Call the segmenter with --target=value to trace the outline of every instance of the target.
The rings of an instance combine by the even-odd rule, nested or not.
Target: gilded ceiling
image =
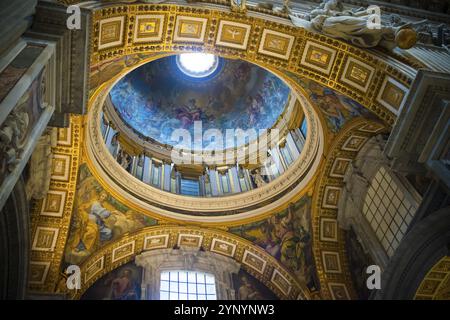
[[[92,25],[89,115],[82,117],[72,116],[70,128],[59,131],[58,144],[54,149],[64,169],[52,175],[51,190],[46,198],[35,205],[33,217],[33,248],[30,265],[32,272],[30,288],[37,291],[52,292],[64,278],[60,274],[68,263],[79,263],[86,274],[80,291],[72,298],[77,298],[100,278],[130,261],[140,252],[160,248],[171,248],[184,239],[195,240],[195,246],[230,257],[242,264],[245,271],[283,299],[304,299],[319,298],[348,299],[355,296],[345,251],[343,232],[337,225],[337,200],[344,187],[343,177],[348,166],[369,138],[389,128],[401,108],[414,72],[409,66],[390,65],[372,53],[332,39],[281,23],[269,22],[263,17],[253,17],[224,11],[172,5],[114,5],[94,12]],[[302,93],[301,102],[312,107],[305,109],[312,140],[305,148],[305,155],[316,159],[294,169],[259,193],[252,193],[236,200],[184,200],[151,190],[144,190],[133,179],[117,175],[113,161],[97,142],[99,114],[109,88],[122,77],[111,92],[112,99],[121,117],[143,135],[167,144],[170,129],[180,125],[190,130],[193,119],[212,120],[218,127],[255,125],[269,128],[283,110],[290,88]],[[225,62],[222,71],[206,83],[186,83],[165,64],[170,63],[172,54],[198,50],[210,52],[222,57],[239,59]],[[240,207],[242,216],[205,219],[162,214],[163,209],[152,207],[143,202],[145,195],[154,195],[159,202],[172,204],[172,208],[201,211]],[[101,229],[88,218],[93,209],[109,211],[107,222]],[[267,194],[281,194],[285,189],[290,194],[286,199],[263,202]],[[152,33],[139,33],[140,27],[149,22],[149,18],[159,27]],[[226,36],[226,29],[242,31],[239,41],[234,41]],[[133,194],[115,188],[109,179],[128,185]],[[200,94],[206,86],[213,92],[227,92],[209,97]],[[260,203],[257,214],[250,216],[248,206]],[[241,109],[239,105],[253,103],[258,110]],[[159,53],[168,57],[150,63]],[[281,48],[275,48],[270,39],[279,41]],[[101,170],[110,170],[110,176],[102,175]],[[223,110],[230,110],[228,117],[223,115]],[[149,124],[149,118],[160,119]],[[223,76],[228,82],[217,81]],[[149,97],[150,92],[161,92]],[[168,87],[174,81],[178,86]],[[130,101],[130,92],[136,93]]]

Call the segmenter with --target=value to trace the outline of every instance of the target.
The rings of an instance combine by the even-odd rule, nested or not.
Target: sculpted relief
[[[364,48],[374,47],[379,45],[391,50],[397,46],[403,49],[409,49],[417,42],[417,34],[412,24],[397,21],[388,23],[381,21],[380,14],[370,7],[366,8],[360,8],[356,10],[346,10],[341,0],[324,0],[316,9],[312,10],[309,14],[300,16],[290,13],[290,18],[294,25],[312,31],[322,33],[327,36],[347,41],[356,46]]]

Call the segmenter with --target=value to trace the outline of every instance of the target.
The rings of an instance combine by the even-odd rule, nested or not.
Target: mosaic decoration
[[[236,300],[278,300],[278,298],[275,294],[249,273],[242,269],[241,269],[238,274],[233,274],[233,283],[236,294]]]
[[[333,133],[338,133],[350,120],[361,117],[369,119],[375,119],[374,115],[360,104],[352,99],[338,93],[334,90],[316,83],[316,82],[307,79],[296,77],[295,75],[288,73],[288,74],[296,79],[297,83],[301,85],[309,95],[309,97],[314,104],[318,106],[324,117],[329,130]]]

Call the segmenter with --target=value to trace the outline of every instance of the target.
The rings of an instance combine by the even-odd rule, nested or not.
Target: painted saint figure
[[[120,276],[114,279],[111,284],[111,300],[139,300],[139,294],[137,284],[132,277],[132,273],[130,269],[125,269],[121,272]]]
[[[106,241],[112,239],[112,230],[106,226],[104,219],[108,218],[111,214],[111,212],[104,208],[103,204],[106,200],[108,196],[106,192],[101,192],[98,201],[96,201],[92,204],[91,209],[89,215],[89,219],[94,222],[99,226],[100,238],[101,241]]]
[[[248,278],[245,275],[241,277],[241,281],[242,283],[238,290],[238,294],[239,300],[262,300],[263,298],[261,294],[259,292],[251,283]]]

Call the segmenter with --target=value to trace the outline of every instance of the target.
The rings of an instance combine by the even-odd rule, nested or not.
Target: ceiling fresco
[[[366,108],[352,99],[344,95],[338,93],[332,89],[319,84],[309,79],[299,77],[290,72],[284,72],[290,77],[291,77],[303,88],[313,104],[316,105],[324,117],[328,129],[334,134],[338,133],[350,120],[360,117],[374,120],[378,118]]]
[[[156,220],[133,210],[124,204],[114,198],[102,187],[89,170],[86,164],[82,164],[80,167],[75,201],[68,239],[65,250],[65,262],[68,264],[78,264],[82,262],[94,252],[104,246],[104,245],[113,241],[125,233],[134,231],[157,224]]]
[[[236,227],[229,228],[229,232],[233,233],[246,239],[261,247],[278,260],[286,267],[293,271],[297,278],[306,284],[311,291],[315,291],[319,289],[319,283],[317,278],[312,249],[311,220],[311,197],[305,196],[296,202],[290,204],[288,208],[275,214],[267,219]]]
[[[95,282],[84,294],[81,298],[83,300],[141,300],[141,283],[143,275],[143,271],[141,267],[136,266],[133,262],[129,262],[104,276]]]
[[[272,127],[284,109],[288,101],[290,90],[279,78],[267,71],[253,64],[239,60],[221,59],[219,68],[213,75],[200,79],[193,79],[183,74],[178,68],[175,61],[175,56],[171,56],[148,63],[136,69],[124,77],[111,89],[110,96],[113,104],[122,120],[142,136],[155,140],[163,144],[176,145],[179,141],[171,137],[173,131],[180,128],[189,130],[193,137],[195,121],[202,121],[203,132],[209,129],[218,129],[225,134],[225,129],[266,129]]]

